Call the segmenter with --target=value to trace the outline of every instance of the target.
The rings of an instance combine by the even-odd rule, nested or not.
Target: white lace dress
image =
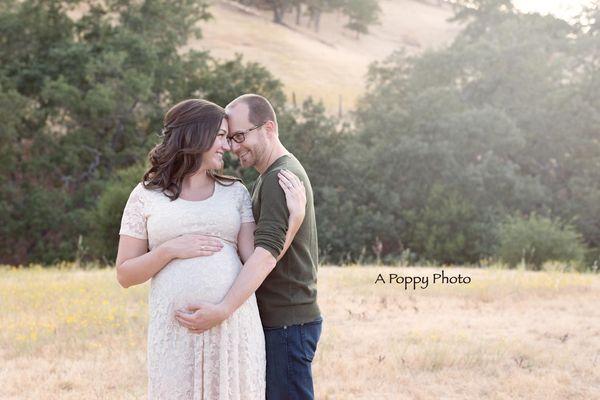
[[[237,237],[241,223],[254,221],[249,193],[241,183],[237,182],[230,187],[215,183],[214,195],[203,201],[171,200],[159,191],[146,189],[139,183],[131,193],[122,218],[120,234],[147,240],[151,250],[166,241],[186,233],[198,233],[216,236],[225,244],[222,250],[209,257],[173,260],[152,278],[149,296],[148,359],[148,398],[171,400],[195,399],[220,400],[265,399],[265,342],[255,296],[253,295],[223,323],[201,334],[191,334],[174,319],[174,312],[198,301],[217,303],[225,296],[242,267],[237,251]]]

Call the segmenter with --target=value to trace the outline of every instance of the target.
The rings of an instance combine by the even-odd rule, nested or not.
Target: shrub
[[[417,215],[417,219],[414,223],[414,241],[413,245],[422,258],[438,263],[451,264],[476,263],[482,256],[483,250],[480,242],[484,235],[486,227],[479,217],[476,208],[458,192],[447,189],[441,185],[435,183],[431,190],[424,209]]]
[[[120,224],[123,211],[126,203],[132,190],[142,179],[145,169],[143,164],[137,164],[118,172],[114,178],[107,182],[103,192],[99,197],[95,207],[86,214],[87,223],[90,228],[89,235],[86,239],[85,247],[89,249],[90,255],[94,258],[99,258],[108,263],[112,263],[115,259],[118,245]]]
[[[559,261],[573,263],[577,265],[581,264],[585,255],[585,249],[580,236],[572,226],[555,221],[548,218],[532,214],[528,219],[520,217],[509,217],[506,222],[501,225],[499,231],[499,245],[497,251],[497,256],[512,267],[523,261],[530,269],[540,270],[545,261]]]

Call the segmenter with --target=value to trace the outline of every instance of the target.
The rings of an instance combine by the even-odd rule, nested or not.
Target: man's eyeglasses
[[[258,129],[264,125],[268,121],[265,121],[260,124],[248,129],[241,131],[234,132],[233,134],[227,137],[227,141],[231,147],[232,141],[238,143],[238,144],[244,142],[246,135],[252,131]]]

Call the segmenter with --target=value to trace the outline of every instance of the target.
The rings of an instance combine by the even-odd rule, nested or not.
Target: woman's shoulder
[[[242,200],[250,197],[248,190],[244,184],[240,181],[229,182],[222,185],[220,189],[229,197],[233,199]]]
[[[240,181],[236,181],[233,185],[237,188],[238,192],[243,194],[244,196],[248,194],[249,194],[248,188]]]
[[[238,190],[247,190],[246,186],[241,182],[243,181],[234,181],[232,185],[234,187]]]
[[[133,188],[131,192],[130,197],[137,197],[147,201],[153,198],[160,198],[164,195],[160,189],[154,188],[148,188],[142,180]]]
[[[236,192],[242,190],[247,190],[243,183],[239,180],[228,180],[230,181],[217,180],[217,184],[218,184],[227,191],[234,191]]]

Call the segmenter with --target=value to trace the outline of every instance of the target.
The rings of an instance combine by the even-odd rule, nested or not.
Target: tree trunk
[[[273,22],[280,24],[284,23],[283,22],[283,12],[282,8],[277,5],[275,5],[274,8],[274,17]]]
[[[300,2],[299,1],[296,5],[296,25],[300,25],[301,9],[302,7]]]
[[[319,32],[320,26],[320,22],[321,10],[317,10],[315,13],[314,20],[314,24],[315,32]]]
[[[268,4],[270,4],[273,10],[273,21],[274,23],[283,24],[283,20],[284,8],[282,2],[279,0],[268,0]]]

